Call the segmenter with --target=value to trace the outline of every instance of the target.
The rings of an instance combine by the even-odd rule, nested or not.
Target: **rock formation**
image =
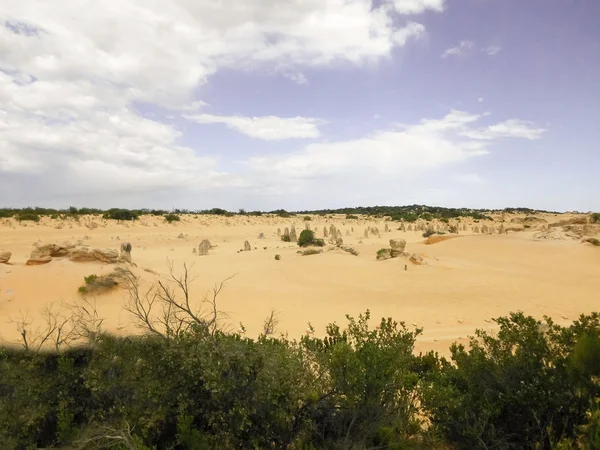
[[[297,242],[297,236],[295,226],[296,225],[292,224],[291,227],[289,234],[290,240],[292,242]]]
[[[127,242],[123,242],[121,245],[120,249],[120,253],[119,260],[122,261],[126,262],[131,263],[132,261],[131,253],[132,247],[131,243]]]
[[[281,236],[281,230],[279,227],[277,230],[277,235],[278,237]]]
[[[246,240],[244,243],[244,251],[251,251],[251,246],[249,242],[249,241]]]
[[[385,232],[390,232],[390,229],[387,223],[386,222],[384,229]]]
[[[409,224],[407,230],[409,231],[413,231],[413,225],[411,224]]]
[[[392,257],[396,257],[401,256],[404,252],[406,245],[406,240],[402,239],[390,239],[389,242],[391,249],[391,255]]]
[[[208,252],[211,247],[210,241],[206,239],[203,239],[199,245],[198,250],[198,254],[199,256],[203,256],[208,255]]]
[[[364,232],[364,238],[368,238],[369,237],[369,233],[368,229],[365,229]]]
[[[265,236],[263,232],[261,232],[260,234],[259,232],[258,239],[265,239]]]
[[[118,261],[119,255],[118,251],[113,249],[91,249],[88,247],[76,247],[69,251],[69,260],[75,262],[102,262],[114,264]]]
[[[326,225],[325,227],[324,225],[323,232],[324,237],[328,237],[329,235]]]
[[[0,263],[7,264],[9,261],[12,255],[12,253],[7,251],[3,251],[5,252],[0,252]]]
[[[422,265],[424,264],[424,260],[421,256],[414,253],[409,257],[409,261],[414,264],[417,265]]]

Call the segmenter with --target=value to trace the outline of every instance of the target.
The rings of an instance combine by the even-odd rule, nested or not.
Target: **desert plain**
[[[218,297],[221,329],[243,333],[254,338],[262,331],[265,318],[274,310],[277,320],[276,333],[295,338],[307,333],[324,336],[327,323],[345,324],[345,314],[356,315],[369,309],[374,320],[389,316],[411,327],[424,328],[415,350],[435,350],[445,354],[452,342],[466,343],[477,328],[494,330],[493,318],[517,311],[540,318],[549,316],[559,323],[569,324],[581,314],[600,309],[600,248],[584,241],[587,236],[600,235],[600,225],[592,225],[585,214],[536,214],[532,216],[515,214],[492,214],[494,221],[475,221],[471,218],[451,219],[460,232],[427,241],[423,236],[423,228],[446,229],[448,225],[438,221],[410,224],[363,216],[351,220],[342,215],[312,215],[309,222],[301,215],[285,218],[274,215],[253,216],[181,215],[181,221],[169,223],[160,216],[143,216],[135,221],[106,220],[97,215],[64,220],[45,217],[38,222],[19,222],[14,219],[0,219],[0,253],[11,252],[8,263],[0,264],[0,339],[6,344],[19,344],[21,339],[17,318],[27,315],[34,328],[42,319],[40,312],[49,304],[72,304],[81,300],[85,276],[109,274],[117,265],[127,266],[140,280],[144,290],[168,275],[170,263],[179,274],[186,264],[194,278],[189,296],[199,308],[205,294],[223,280],[230,278]],[[123,242],[131,243],[132,263],[76,262],[60,256],[44,264],[26,265],[33,251],[43,245],[67,243],[81,247],[119,250]],[[86,294],[96,305],[106,330],[118,334],[139,333],[131,314],[124,309],[129,292],[121,286],[99,294]],[[278,234],[294,225],[298,234],[308,226],[327,242],[321,253],[304,256],[295,242],[283,242]],[[376,260],[378,250],[389,247],[389,239],[406,240],[406,252],[417,257]],[[344,248],[353,248],[359,255],[353,255],[323,235],[332,225],[341,232]],[[198,245],[207,238],[212,246],[207,255],[198,255]],[[245,240],[250,244],[250,250],[244,250]]]

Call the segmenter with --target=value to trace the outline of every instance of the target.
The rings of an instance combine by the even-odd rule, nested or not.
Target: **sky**
[[[360,206],[421,204],[481,208],[525,207],[564,211],[600,211],[600,3],[596,0],[160,0],[0,0],[0,206],[95,207],[274,210],[298,210]]]

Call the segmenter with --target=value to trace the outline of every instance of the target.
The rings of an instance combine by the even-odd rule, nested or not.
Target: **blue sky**
[[[308,209],[364,205],[428,204],[490,208],[521,206],[558,210],[600,210],[600,54],[600,2],[577,0],[226,0],[179,0],[171,2],[128,0],[83,3],[75,0],[31,1],[5,4],[0,15],[0,205],[193,208]]]

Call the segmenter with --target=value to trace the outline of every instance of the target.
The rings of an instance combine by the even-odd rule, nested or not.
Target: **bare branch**
[[[229,277],[213,287],[211,299],[207,293],[199,304],[195,306],[190,294],[190,285],[196,278],[190,275],[191,266],[183,265],[183,272],[180,276],[175,273],[173,263],[168,261],[169,276],[153,284],[146,292],[142,293],[140,289],[140,279],[129,270],[127,272],[129,300],[124,309],[133,315],[139,327],[157,335],[168,338],[173,338],[182,334],[195,327],[206,330],[213,335],[217,329],[218,321],[225,314],[217,309],[217,298],[227,282],[234,276]],[[205,303],[209,304],[211,308],[202,308]]]

